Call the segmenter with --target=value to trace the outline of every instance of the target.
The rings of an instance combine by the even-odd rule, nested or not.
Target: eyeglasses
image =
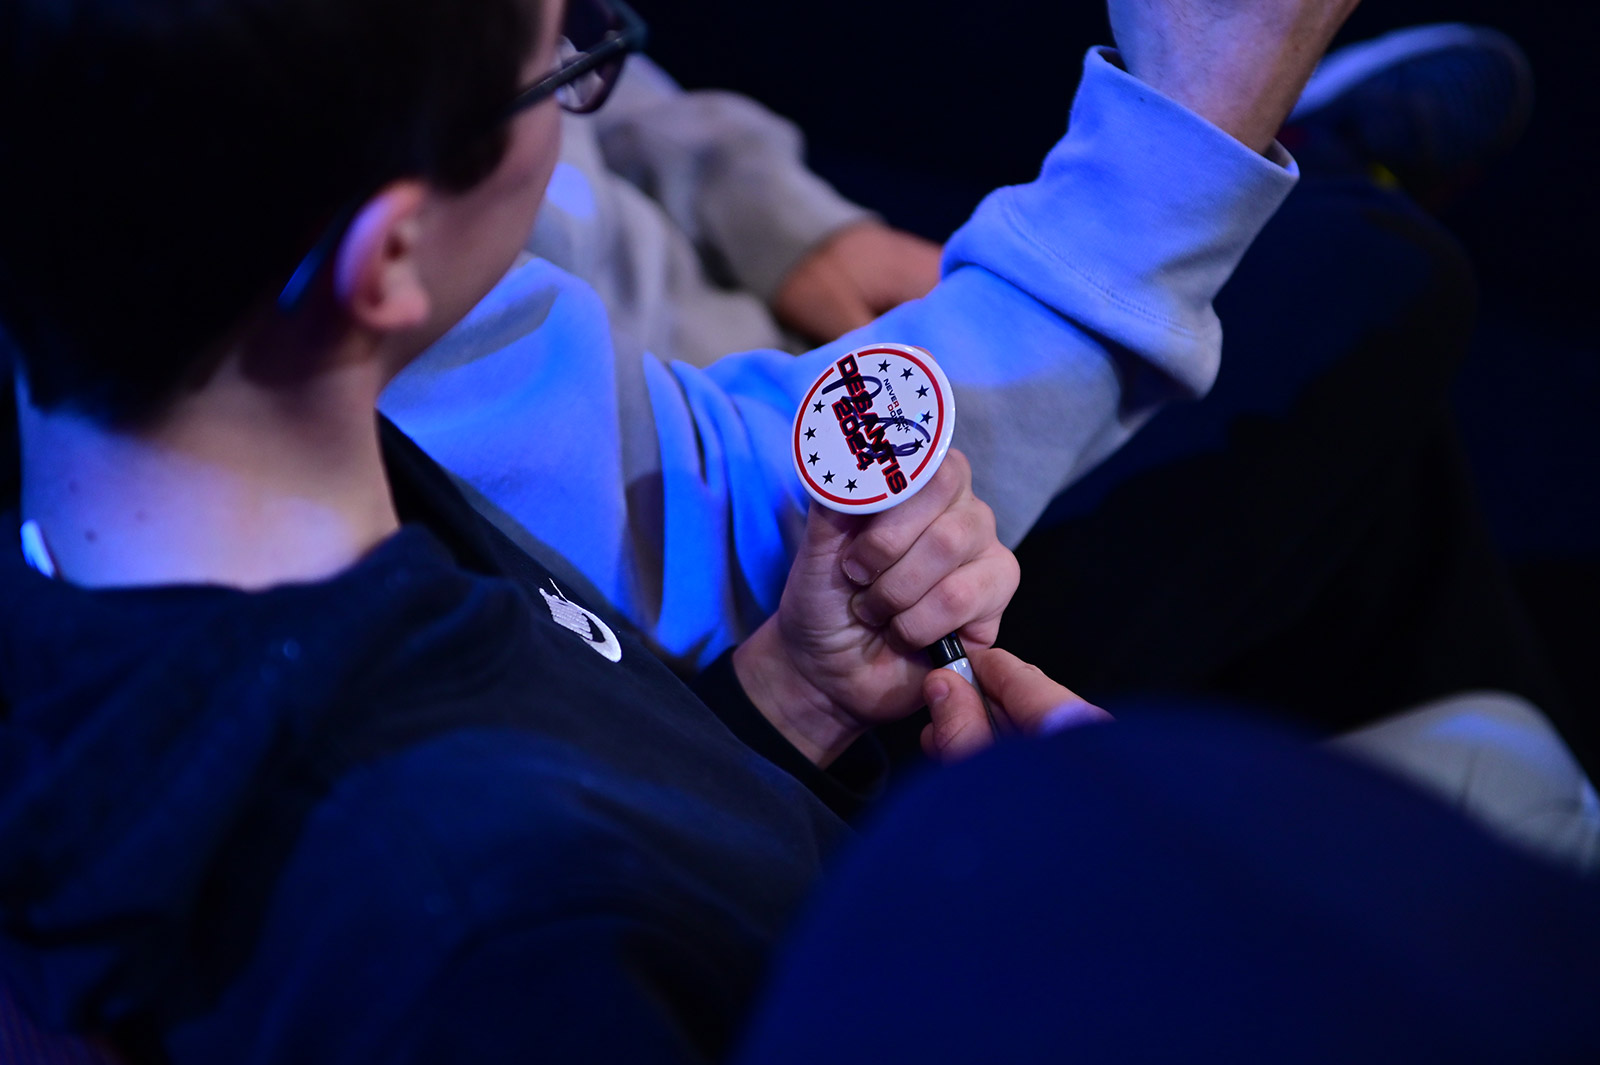
[[[571,0],[566,11],[561,37],[557,44],[558,65],[552,73],[518,93],[507,109],[508,117],[552,95],[567,112],[583,114],[596,110],[605,102],[616,82],[627,54],[643,48],[647,35],[647,28],[642,18],[621,0]]]
[[[624,0],[569,0],[557,49],[557,66],[552,72],[518,92],[494,122],[504,121],[552,96],[563,110],[580,115],[595,111],[606,101],[617,81],[627,54],[641,50],[648,36],[645,22]],[[280,313],[291,314],[301,305],[315,277],[326,263],[366,197],[342,207],[294,272],[276,300]]]

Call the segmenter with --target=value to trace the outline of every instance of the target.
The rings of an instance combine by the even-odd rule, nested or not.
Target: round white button
[[[902,344],[880,343],[854,350],[831,365],[811,388],[796,416],[793,435],[795,467],[809,495],[833,510],[869,514],[884,510],[910,497],[936,472],[948,451],[953,434],[955,413],[952,390],[947,378],[926,350]]]

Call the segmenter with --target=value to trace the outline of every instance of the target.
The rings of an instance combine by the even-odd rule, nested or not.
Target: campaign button
[[[832,363],[809,390],[795,418],[793,437],[795,467],[807,492],[821,504],[837,511],[870,514],[892,507],[915,493],[934,475],[948,452],[954,429],[954,403],[950,383],[926,349],[900,344],[879,342],[853,351]]]

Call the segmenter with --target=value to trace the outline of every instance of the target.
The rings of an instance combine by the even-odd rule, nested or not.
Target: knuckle
[[[965,555],[976,557],[992,547],[1002,546],[996,536],[994,516],[990,508],[975,497],[969,497],[968,502],[952,510],[947,516],[950,549],[958,550]]]
[[[964,520],[957,516],[954,520],[939,519],[928,531],[929,543],[940,560],[947,563],[959,560],[967,553],[971,539],[971,531]]]
[[[965,616],[972,613],[976,602],[975,589],[971,586],[971,582],[957,577],[952,577],[936,586],[929,594],[933,608],[942,616],[957,620],[965,620]]]
[[[857,536],[851,550],[852,556],[858,561],[865,564],[873,574],[880,573],[900,555],[897,549],[897,537],[892,529],[879,525],[867,529]]]
[[[943,469],[951,471],[961,483],[970,483],[971,475],[971,465],[964,453],[959,449],[952,447],[947,453],[944,464]]]
[[[952,501],[969,492],[971,480],[970,464],[964,455],[957,449],[951,448],[925,491],[935,488],[943,498]]]
[[[987,548],[1000,545],[995,530],[995,523],[992,510],[974,497],[972,506],[963,509],[963,519],[972,542]]]
[[[995,561],[1000,569],[995,578],[997,585],[1005,589],[1007,602],[1020,586],[1021,570],[1020,562],[1014,553],[1008,549],[1001,547]]]
[[[1021,566],[1010,552],[1001,548],[986,553],[964,570],[971,592],[970,607],[1000,613],[1010,603],[1020,585]]]
[[[971,496],[972,508],[981,531],[986,538],[997,540],[997,521],[994,510],[986,502],[975,496]]]

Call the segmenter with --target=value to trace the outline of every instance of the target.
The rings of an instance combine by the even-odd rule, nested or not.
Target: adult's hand
[[[780,323],[806,337],[823,344],[863,326],[902,303],[926,295],[940,279],[941,246],[874,221],[854,224],[836,233],[806,255],[786,277],[773,298],[773,310]]]
[[[1019,582],[1016,558],[997,540],[993,512],[972,494],[970,465],[959,451],[951,449],[938,473],[908,501],[871,517],[840,514],[814,504],[777,612],[734,652],[734,669],[750,699],[796,747],[819,765],[826,765],[869,727],[904,717],[921,705],[922,683],[929,669],[923,649],[949,633],[958,631],[969,650],[993,644],[1002,614]]]
[[[1043,671],[996,647],[969,653],[977,680],[987,696],[999,724],[1017,733],[1036,735],[1084,725],[1111,721],[1110,715],[1049,678]],[[922,686],[933,721],[922,731],[922,745],[927,755],[947,761],[959,760],[989,746],[994,740],[979,693],[955,672],[945,669],[930,672]]]
[[[1112,31],[1128,72],[1260,152],[1269,147],[1337,30],[1357,5],[1358,0],[1108,0]]]

